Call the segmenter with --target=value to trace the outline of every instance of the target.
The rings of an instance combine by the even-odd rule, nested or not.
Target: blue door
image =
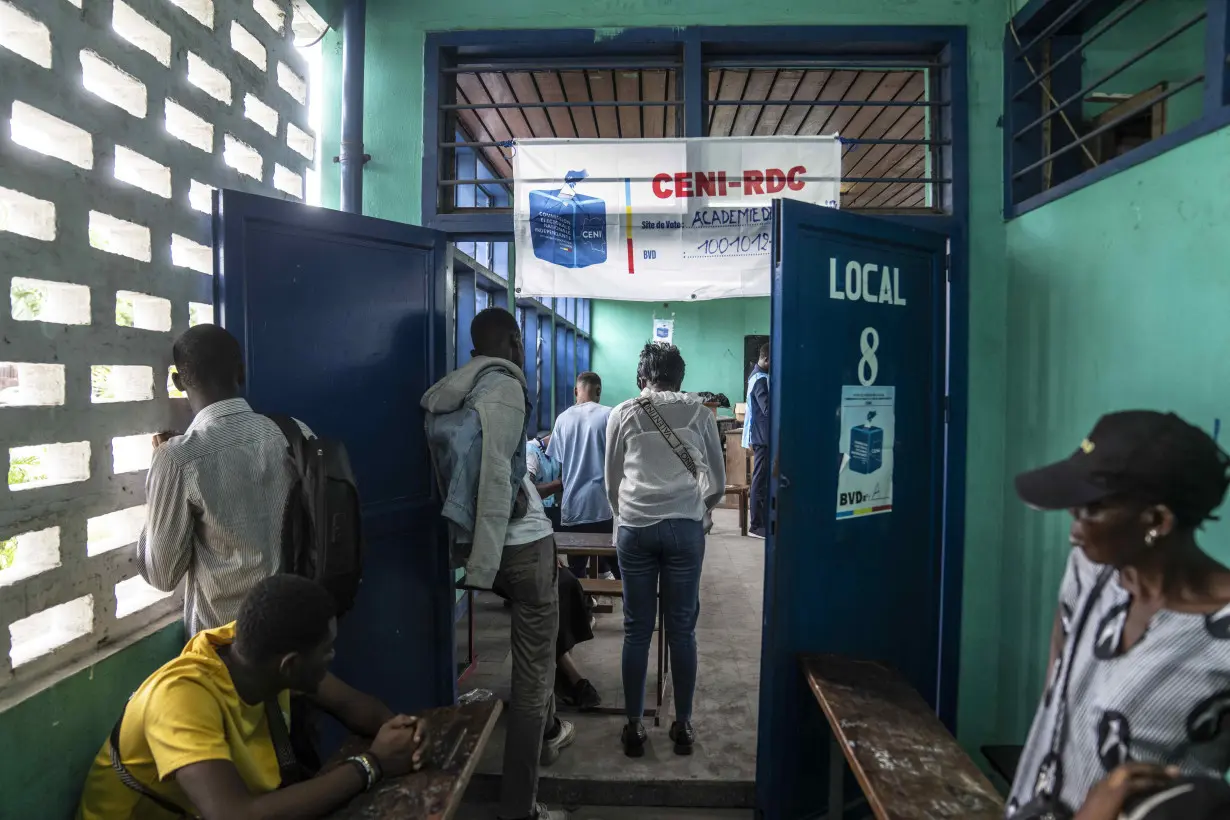
[[[758,807],[769,820],[809,817],[825,807],[829,729],[799,670],[799,653],[832,653],[891,662],[931,705],[936,704],[940,647],[945,385],[946,236],[884,220],[786,200],[776,207],[772,317],[771,429],[773,461],[767,546],[758,761]]]
[[[215,319],[239,338],[246,359],[248,399],[256,411],[293,414],[320,435],[346,443],[362,499],[366,550],[363,581],[355,608],[340,622],[335,671],[342,679],[385,700],[395,710],[408,711],[451,703],[454,693],[453,642],[453,590],[446,549],[442,547],[419,400],[424,391],[446,371],[445,235],[426,229],[226,190],[220,193],[215,212]]]

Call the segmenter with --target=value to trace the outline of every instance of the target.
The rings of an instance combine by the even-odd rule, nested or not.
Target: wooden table
[[[801,657],[804,674],[833,731],[833,747],[830,753],[829,817],[842,817],[844,763],[848,760],[878,820],[936,820],[943,817],[964,820],[1002,820],[1005,804],[996,790],[961,748],[919,694],[895,672],[881,664],[830,655]]]
[[[400,820],[448,820],[454,816],[502,709],[499,699],[485,702],[429,710],[418,714],[428,720],[429,736],[426,746],[426,764],[422,770],[408,775],[383,781],[369,792],[361,794],[345,806],[329,815],[330,820],[374,820],[386,818]],[[367,739],[352,737],[345,742],[333,760],[339,760],[365,750],[370,743]]]
[[[750,488],[748,485],[736,484],[726,484],[724,491],[724,496],[736,495],[739,512],[739,519],[741,535],[745,537],[748,535],[749,501],[750,493]]]
[[[596,533],[554,532],[554,538],[558,551],[563,552],[575,551],[571,554],[594,554],[584,551],[590,548],[603,549],[609,549],[612,556],[615,549],[614,533]]]

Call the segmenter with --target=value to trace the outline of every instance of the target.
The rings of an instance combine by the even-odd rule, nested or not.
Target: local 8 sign
[[[651,301],[690,300],[769,295],[771,282],[771,220],[773,200],[782,196],[836,208],[839,199],[841,144],[835,136],[815,138],[749,138],[652,140],[518,140],[513,154],[517,291],[520,296],[575,297]]]

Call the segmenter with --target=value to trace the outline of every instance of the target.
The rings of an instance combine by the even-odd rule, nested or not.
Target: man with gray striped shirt
[[[184,623],[189,635],[233,622],[245,596],[259,581],[280,571],[283,514],[295,477],[286,439],[275,422],[254,412],[240,394],[245,371],[238,341],[223,328],[211,324],[194,326],[174,343],[175,387],[186,393],[195,418],[184,434],[161,433],[154,437],[155,450],[147,477],[147,520],[138,543],[137,562],[140,575],[157,590],[172,591],[184,578]],[[314,435],[302,422],[298,422],[306,437]]]

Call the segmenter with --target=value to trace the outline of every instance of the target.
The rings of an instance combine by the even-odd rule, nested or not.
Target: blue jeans
[[[676,706],[676,720],[690,721],[697,674],[696,624],[699,612],[699,588],[705,548],[705,538],[701,522],[685,519],[668,519],[644,528],[620,527],[617,539],[617,553],[622,572],[625,638],[622,653],[622,673],[627,715],[630,720],[640,720],[643,716],[649,653],[656,620],[659,583],[660,578],[667,643],[669,647]]]

